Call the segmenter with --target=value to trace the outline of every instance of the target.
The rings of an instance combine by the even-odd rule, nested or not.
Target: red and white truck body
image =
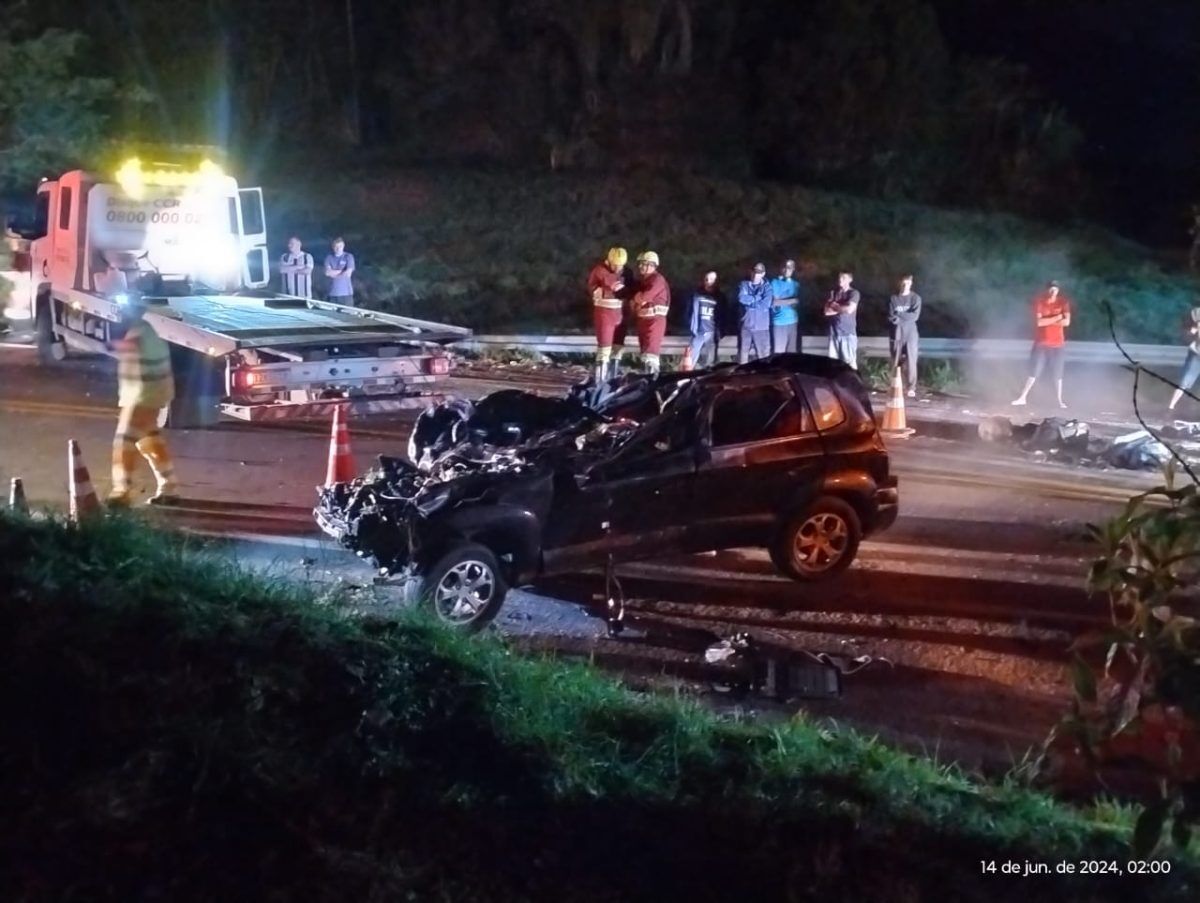
[[[348,400],[357,409],[383,411],[426,405],[431,385],[449,371],[444,346],[470,337],[468,329],[273,292],[261,189],[239,187],[237,181],[207,161],[192,170],[131,160],[107,181],[79,169],[40,184],[33,236],[15,255],[16,283],[6,312],[11,320],[25,314],[35,323],[39,350],[47,364],[63,358],[72,350],[105,354],[130,290],[137,290],[147,308],[146,319],[172,347],[179,398],[171,413],[177,425],[206,425],[222,413],[250,421],[319,415]]]

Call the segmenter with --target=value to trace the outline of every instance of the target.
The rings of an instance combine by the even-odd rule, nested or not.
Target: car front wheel
[[[862,534],[861,523],[854,509],[841,499],[827,497],[819,500],[787,521],[781,530],[771,550],[772,560],[781,571],[798,581],[817,581],[832,578],[849,567],[857,553]]]
[[[406,596],[433,613],[439,620],[456,629],[468,632],[479,631],[497,615],[507,593],[507,586],[497,558],[487,547],[473,543],[464,543],[451,548],[420,574],[412,578],[406,586]]]

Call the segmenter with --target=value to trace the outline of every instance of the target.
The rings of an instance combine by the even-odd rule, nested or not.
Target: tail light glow
[[[449,373],[450,367],[450,363],[448,358],[444,356],[431,356],[427,362],[427,368],[430,375],[445,375]]]
[[[263,375],[249,370],[240,370],[235,373],[234,381],[236,386],[243,388],[252,388],[263,384],[265,380]]]

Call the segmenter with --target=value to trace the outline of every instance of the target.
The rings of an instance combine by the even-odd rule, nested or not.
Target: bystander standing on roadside
[[[312,255],[304,251],[299,237],[294,235],[287,240],[287,251],[280,257],[279,270],[281,277],[281,288],[283,293],[308,299],[312,299],[312,275],[314,268],[314,261]]]
[[[920,295],[912,291],[913,275],[907,274],[900,278],[899,293],[890,297],[889,308],[891,367],[893,374],[900,367],[901,359],[905,359],[908,378],[907,397],[915,397],[918,374],[918,348],[919,340],[918,325],[923,301]]]
[[[355,259],[353,254],[346,251],[344,239],[339,235],[332,241],[332,252],[326,256],[324,263],[325,274],[329,281],[327,298],[330,302],[354,307],[354,295],[352,277],[355,270]]]
[[[829,340],[828,347],[828,357],[842,361],[857,371],[857,321],[856,316],[860,298],[859,292],[852,287],[853,274],[848,271],[841,271],[838,277],[838,287],[831,291],[824,305],[824,315],[826,319]]]
[[[784,262],[778,275],[770,280],[773,297],[771,316],[771,343],[772,353],[793,353],[801,351],[801,343],[798,331],[799,284],[794,277],[796,266],[794,260],[789,259]]]
[[[1177,387],[1172,395],[1168,405],[1168,410],[1174,410],[1184,393],[1190,390],[1200,376],[1200,306],[1193,306],[1190,310],[1185,325],[1188,344],[1186,357]]]
[[[727,315],[727,300],[718,283],[718,274],[713,270],[705,274],[701,285],[693,291],[689,306],[689,325],[691,337],[690,349],[693,366],[698,368],[709,366],[716,363],[719,344]]]
[[[740,318],[738,344],[738,363],[747,363],[751,358],[751,350],[756,360],[770,355],[771,312],[773,299],[770,284],[765,281],[766,268],[762,262],[754,264],[750,278],[739,283],[738,300],[740,308]]]
[[[1058,282],[1051,280],[1045,291],[1034,299],[1035,337],[1030,360],[1030,371],[1021,394],[1012,403],[1013,407],[1026,405],[1030,391],[1047,365],[1055,382],[1057,400],[1060,408],[1068,407],[1063,399],[1063,388],[1065,364],[1065,330],[1071,324],[1071,305],[1067,298],[1061,294]]]

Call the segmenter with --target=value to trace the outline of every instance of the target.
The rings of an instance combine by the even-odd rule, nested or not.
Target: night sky
[[[1189,204],[1200,199],[1200,3],[1187,0],[939,0],[939,16],[948,41],[966,52],[1006,58],[1026,64],[1049,94],[1061,104],[1086,136],[1083,154],[1099,216],[1126,232],[1159,242],[1178,244],[1186,233]]]

